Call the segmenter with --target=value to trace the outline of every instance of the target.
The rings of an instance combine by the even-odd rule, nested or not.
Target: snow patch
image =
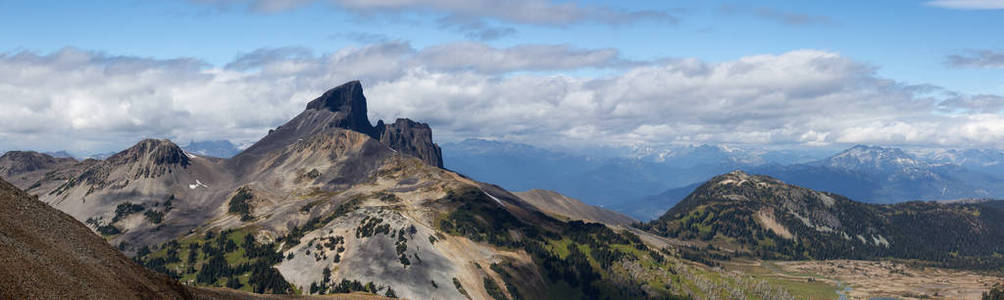
[[[188,158],[193,159],[197,157],[197,156],[193,154],[186,151],[183,151],[183,152]]]
[[[197,179],[196,178],[196,182],[193,184],[189,184],[189,188],[192,190],[194,190],[197,188],[201,186],[201,187],[208,188],[208,186],[202,183]]]
[[[488,196],[494,200],[499,204],[504,206],[503,202],[499,199],[487,192],[483,191],[482,191],[484,194]]]

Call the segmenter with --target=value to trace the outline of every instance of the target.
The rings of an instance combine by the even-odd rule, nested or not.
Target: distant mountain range
[[[224,158],[229,158],[240,153],[241,149],[227,140],[213,140],[211,141],[192,141],[187,145],[181,147],[186,151],[197,155]]]
[[[552,190],[580,199],[590,204],[608,207],[618,207],[638,199],[662,192],[668,189],[705,181],[713,176],[739,168],[751,167],[767,162],[774,162],[773,157],[781,157],[778,152],[755,153],[718,146],[679,147],[669,151],[658,152],[648,149],[637,149],[629,155],[617,157],[593,157],[549,150],[524,144],[476,139],[470,139],[457,143],[443,144],[445,167],[477,179],[496,183],[510,190],[523,191],[538,188]],[[806,154],[792,154],[801,158]]]
[[[658,151],[642,148],[622,157],[593,158],[513,143],[481,140],[466,140],[460,143],[444,144],[444,158],[446,167],[478,179],[495,182],[510,190],[549,189],[580,199],[590,204],[611,208],[641,220],[652,219],[670,208],[693,190],[696,185],[716,175],[734,170],[741,170],[773,176],[791,183],[841,194],[860,201],[872,203],[893,203],[914,200],[946,200],[968,198],[1004,197],[1004,154],[996,150],[918,150],[909,152],[896,148],[858,145],[829,156],[817,152],[783,151],[750,151],[720,146],[705,145]]]
[[[997,176],[954,164],[940,164],[926,161],[897,148],[866,146],[853,147],[826,159],[809,163],[783,166],[777,165],[766,165],[749,169],[755,173],[769,175],[791,183],[815,189],[839,193],[860,201],[872,203],[893,203],[914,200],[948,200],[966,198],[981,198],[1004,197],[1004,182]]]

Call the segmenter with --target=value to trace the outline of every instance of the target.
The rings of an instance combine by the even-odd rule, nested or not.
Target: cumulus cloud
[[[926,5],[950,9],[973,10],[989,10],[1004,9],[1004,1],[1000,0],[937,0],[933,1],[929,1],[925,3]]]
[[[331,87],[352,79],[362,79],[369,100],[371,120],[406,117],[432,124],[438,141],[483,137],[576,147],[719,143],[761,145],[822,145],[852,143],[909,145],[964,145],[1003,146],[1004,136],[1001,97],[993,95],[960,95],[929,86],[912,86],[877,76],[875,68],[835,53],[805,49],[774,55],[758,55],[722,62],[681,59],[625,63],[613,49],[576,49],[561,45],[531,45],[497,48],[474,43],[449,44],[417,49],[404,42],[389,42],[342,49],[320,55],[293,48],[264,49],[247,53],[222,68],[191,59],[165,60],[116,56],[73,48],[45,54],[22,52],[0,55],[0,148],[66,149],[80,153],[121,149],[144,137],[167,137],[182,141],[225,138],[239,143],[254,141],[303,110],[305,103]],[[617,68],[609,75],[553,75],[526,70],[567,70],[597,68]]]
[[[1004,68],[1004,51],[984,50],[971,50],[964,53],[949,55],[946,60],[946,64],[950,66],[957,67],[996,68]]]

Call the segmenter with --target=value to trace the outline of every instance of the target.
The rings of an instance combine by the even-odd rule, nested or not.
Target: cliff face
[[[432,141],[432,131],[428,124],[424,123],[415,122],[409,119],[402,119],[398,118],[393,124],[385,125],[381,119],[376,127],[379,137],[380,142],[396,150],[419,158],[431,165],[441,168],[443,167],[443,162],[441,150],[439,146]]]
[[[327,91],[319,97],[309,102],[306,108],[308,110],[325,110],[333,113],[337,116],[326,125],[330,127],[337,127],[361,132],[377,138],[377,133],[374,128],[368,120],[366,99],[363,93],[362,87],[359,81],[351,81],[331,89]]]

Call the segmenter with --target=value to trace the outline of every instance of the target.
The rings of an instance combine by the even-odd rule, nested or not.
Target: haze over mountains
[[[898,148],[857,145],[834,154],[803,151],[752,151],[708,145],[680,148],[675,151],[642,151],[618,157],[592,158],[520,144],[485,140],[468,140],[458,143],[444,145],[446,166],[477,179],[495,182],[514,191],[538,188],[552,189],[595,205],[611,208],[643,220],[655,218],[691,192],[700,183],[716,175],[738,169],[773,176],[794,184],[844,195],[856,200],[873,203],[891,203],[915,200],[942,200],[1004,197],[1004,187],[999,183],[1004,176],[999,166],[1004,160],[1004,152],[997,150],[936,150],[922,149],[907,151]]]

